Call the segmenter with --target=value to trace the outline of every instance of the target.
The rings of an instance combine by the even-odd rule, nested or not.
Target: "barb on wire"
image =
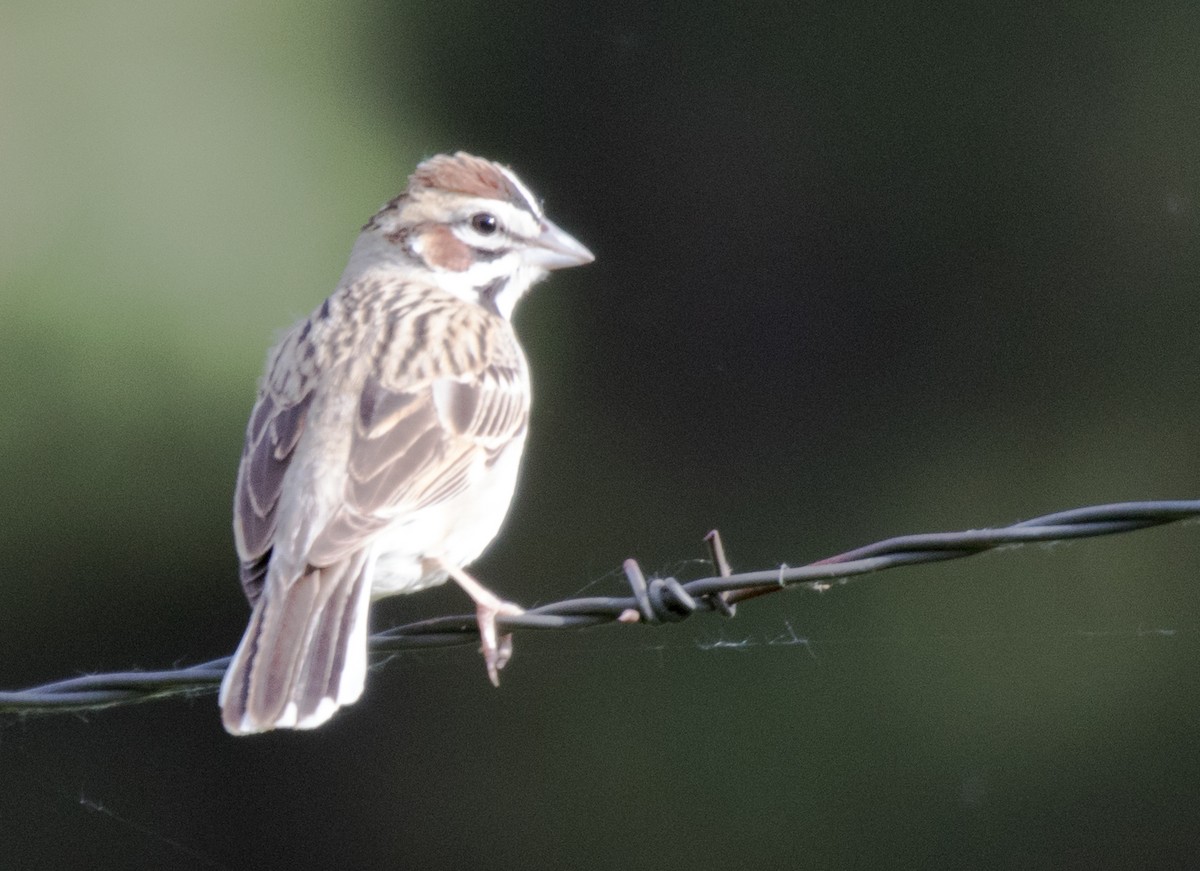
[[[1132,502],[1085,507],[1046,515],[999,528],[901,536],[871,544],[800,567],[738,573],[729,570],[719,536],[714,530],[706,538],[717,575],[685,582],[672,578],[646,579],[635,560],[627,560],[623,567],[633,595],[566,599],[536,607],[519,615],[503,616],[497,621],[502,631],[531,629],[556,630],[587,627],[616,621],[649,623],[678,622],[701,610],[732,616],[737,603],[792,586],[826,589],[834,582],[885,569],[965,557],[1004,546],[1106,535],[1138,530],[1200,516],[1200,500]],[[20,691],[0,692],[0,711],[20,714],[90,710],[177,696],[192,696],[216,691],[230,658],[226,657],[175,670],[122,672],[79,676]],[[478,629],[474,613],[429,619],[387,629],[370,637],[370,649],[377,657],[405,649],[478,643]]]

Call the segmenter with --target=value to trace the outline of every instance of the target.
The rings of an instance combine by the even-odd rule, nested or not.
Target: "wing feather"
[[[310,329],[308,320],[295,327],[275,350],[268,365],[268,377],[263,381],[249,422],[237,480],[234,511],[234,529],[241,565],[240,575],[244,590],[252,603],[260,597],[266,575],[277,525],[276,512],[284,480],[299,441],[305,429],[314,393],[311,371],[290,369],[285,365],[307,339]]]
[[[528,421],[529,403],[525,363],[508,324],[480,309],[470,310],[471,323],[446,323],[445,329],[457,328],[453,355],[445,350],[452,345],[439,335],[430,335],[435,318],[422,321],[424,347],[418,355],[404,345],[404,332],[395,329],[393,347],[385,348],[372,374],[364,382],[359,398],[349,457],[345,502],[314,541],[309,558],[323,563],[340,558],[361,545],[363,538],[400,516],[454,498],[471,486],[478,464],[490,465],[503,450],[524,434]],[[392,365],[398,357],[406,362],[398,369]]]
[[[305,552],[289,553],[288,566],[328,566],[361,549],[374,533],[404,514],[450,500],[470,487],[481,467],[486,470],[527,428],[529,403],[526,365],[509,323],[481,308],[449,299],[414,316],[410,299],[402,300],[385,317],[380,341],[358,391],[349,451],[345,473],[344,500],[319,521],[320,527],[290,540]],[[283,483],[311,414],[317,377],[312,318],[295,326],[274,351],[248,427],[235,498],[235,533],[242,562],[242,583],[252,603],[262,593],[277,531],[277,510]],[[324,374],[321,381],[336,389],[338,378]]]

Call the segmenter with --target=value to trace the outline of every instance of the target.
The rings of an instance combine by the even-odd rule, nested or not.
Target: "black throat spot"
[[[480,305],[494,314],[501,314],[496,301],[499,294],[504,290],[508,283],[508,279],[504,277],[498,277],[487,284],[476,289],[479,299]]]

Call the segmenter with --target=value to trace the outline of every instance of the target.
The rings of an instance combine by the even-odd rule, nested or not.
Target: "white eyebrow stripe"
[[[529,189],[511,170],[506,167],[501,167],[506,178],[511,182],[513,186],[523,197],[530,213],[534,215],[539,221],[543,219],[543,212],[537,200]]]

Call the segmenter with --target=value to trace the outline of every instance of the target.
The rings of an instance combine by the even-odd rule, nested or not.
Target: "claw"
[[[515,604],[501,599],[461,569],[441,562],[441,567],[476,603],[477,620],[481,641],[481,652],[484,656],[489,679],[494,686],[499,687],[499,672],[511,658],[513,650],[512,633],[499,634],[495,623],[498,616],[515,616],[524,613],[524,609]]]
[[[484,656],[490,681],[494,686],[499,687],[499,672],[511,658],[513,650],[512,633],[499,634],[496,625],[496,618],[501,615],[512,616],[524,613],[523,609],[510,602],[499,601],[495,604],[477,604],[477,618],[481,640],[481,652]]]

